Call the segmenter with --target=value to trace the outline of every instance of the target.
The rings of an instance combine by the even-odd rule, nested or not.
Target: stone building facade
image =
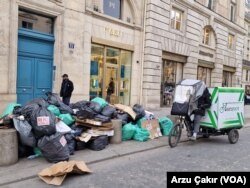
[[[71,101],[88,100],[92,97],[97,96],[107,97],[106,91],[111,77],[113,77],[115,84],[115,89],[112,100],[126,104],[133,104],[138,102],[140,97],[140,87],[141,82],[140,75],[141,70],[143,35],[143,26],[144,0],[125,0],[127,1],[115,0],[110,1],[102,0],[76,0],[72,1],[60,0],[1,0],[0,7],[0,77],[2,81],[0,85],[0,111],[2,111],[8,103],[13,102],[24,103],[31,99],[42,95],[48,91],[59,93],[62,79],[62,74],[67,73],[73,82],[75,87]]]
[[[242,77],[242,87],[245,88],[246,94],[249,95],[250,95],[250,1],[246,0],[245,19],[245,27],[246,33],[244,43],[244,53],[243,60]]]
[[[71,1],[60,0],[1,0],[0,7],[0,77],[2,81],[0,85],[0,112],[11,102],[24,103],[31,99],[42,95],[48,91],[59,93],[62,79],[62,74],[67,73],[75,86],[71,102],[82,100],[88,100],[95,96],[107,97],[107,88],[112,77],[115,84],[115,89],[110,101],[132,105],[139,102],[146,108],[155,108],[164,107],[167,103],[163,93],[172,89],[179,80],[186,78],[203,79],[208,86],[240,86],[248,83],[242,80],[246,65],[242,66],[244,39],[246,32],[246,23],[244,19],[245,2],[234,0],[227,1],[223,0],[78,0]]]
[[[244,22],[244,18],[245,2],[233,0],[228,1],[220,0],[147,0],[145,36],[145,45],[144,54],[142,100],[147,108],[158,108],[166,104],[164,92],[175,86],[178,81],[187,78],[204,80],[207,86],[211,87],[220,86],[241,87],[243,50],[245,33]]]

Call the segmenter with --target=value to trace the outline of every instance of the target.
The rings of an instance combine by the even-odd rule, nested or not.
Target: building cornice
[[[195,9],[194,10],[202,15],[203,15],[208,18],[213,17],[216,22],[219,23],[224,26],[232,30],[237,33],[244,35],[246,34],[246,30],[241,26],[237,24],[230,21],[224,17],[211,10],[206,7],[203,6],[196,2],[191,3],[190,1],[184,0],[176,0],[179,2],[183,4],[189,8]]]

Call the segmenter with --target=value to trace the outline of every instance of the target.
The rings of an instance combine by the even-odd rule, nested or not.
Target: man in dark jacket
[[[196,140],[197,134],[199,131],[201,118],[205,115],[205,110],[211,106],[211,95],[208,90],[207,88],[206,88],[203,93],[202,95],[198,100],[198,107],[195,111],[194,109],[194,129],[192,137],[189,138],[192,140]]]
[[[74,89],[74,86],[72,81],[70,81],[67,74],[65,74],[62,76],[63,80],[61,86],[60,95],[62,98],[64,104],[68,105],[70,104],[70,100],[72,93]]]

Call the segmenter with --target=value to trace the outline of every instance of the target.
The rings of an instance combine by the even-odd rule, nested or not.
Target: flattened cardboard
[[[136,117],[136,114],[130,106],[128,106],[120,104],[114,104],[114,106],[118,109],[123,111],[124,112],[128,113],[133,119],[134,121]]]
[[[157,119],[152,119],[154,120],[149,120],[143,121],[141,127],[147,129],[150,133],[150,139],[152,139],[162,136],[162,134],[160,128],[159,123]]]
[[[65,162],[60,162],[51,166],[51,167],[45,169],[38,173],[39,178],[40,178],[45,182],[48,184],[55,185],[61,185],[65,178],[66,178],[67,174],[72,173],[79,174],[90,173],[92,172],[83,161],[67,161],[69,162],[63,161]]]
[[[78,136],[77,139],[81,141],[86,143],[91,139],[92,135],[88,133],[82,133],[79,138]]]

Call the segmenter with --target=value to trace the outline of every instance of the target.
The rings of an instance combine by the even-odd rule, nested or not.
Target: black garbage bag
[[[27,122],[29,121],[24,120],[20,120],[16,118],[13,118],[14,126],[17,131],[19,135],[20,141],[22,144],[22,145],[26,146],[35,147],[36,145],[36,140],[34,134],[33,134],[31,125]]]
[[[97,121],[101,121],[103,123],[110,122],[111,121],[110,117],[105,116],[98,114],[93,118]]]
[[[33,148],[32,147],[21,144],[21,142],[19,142],[18,147],[18,158],[22,158],[27,157],[31,155],[34,155]]]
[[[146,115],[144,108],[140,105],[139,104],[135,104],[133,107],[133,110],[136,114],[135,122],[136,121],[142,118]]]
[[[74,136],[75,137],[79,136],[84,132],[88,129],[87,128],[82,126],[72,125],[71,127],[72,131],[71,132]]]
[[[26,120],[30,123],[31,123],[31,119],[32,113],[36,110],[40,108],[38,104],[34,103],[29,103],[31,104],[28,104],[20,108],[15,109],[17,110],[14,109],[14,114],[19,115],[23,115],[25,119]]]
[[[80,141],[76,141],[76,148],[75,149],[76,151],[86,149],[87,145],[86,147],[87,144],[84,142]]]
[[[114,118],[122,120],[122,125],[124,125],[128,123],[129,118],[129,114],[125,113],[117,113],[116,117]]]
[[[13,110],[13,115],[17,115],[18,116],[22,115],[22,111],[23,107],[21,106],[15,106]]]
[[[64,135],[67,142],[68,147],[69,149],[70,155],[73,155],[76,147],[76,142],[74,134],[70,133]]]
[[[69,108],[76,109],[80,109],[78,110],[82,109],[86,108],[85,107],[90,105],[90,102],[89,101],[81,100],[83,101],[79,101],[75,103],[73,103],[69,105],[71,107]]]
[[[33,104],[38,104],[36,105],[42,106],[47,108],[49,105],[49,103],[43,98],[36,98],[32,100],[27,103],[26,104],[25,106]]]
[[[96,102],[92,101],[91,100],[89,107],[94,111],[97,113],[99,113],[103,110],[102,109],[101,105]]]
[[[106,116],[111,118],[116,110],[116,108],[112,106],[108,105],[104,107],[101,112],[102,115]]]
[[[85,108],[80,110],[76,112],[76,115],[78,119],[93,119],[97,113],[89,107],[86,106]]]
[[[68,161],[69,159],[70,154],[66,139],[65,138],[61,133],[57,133],[50,136],[45,136],[38,140],[38,147],[42,152],[42,154],[48,162],[56,163],[62,161]]]
[[[74,113],[72,108],[69,107],[71,106],[68,106],[62,102],[60,98],[57,94],[49,92],[47,92],[46,95],[47,95],[47,99],[48,103],[53,105],[57,106],[62,114],[68,114],[66,113],[72,114]]]
[[[30,121],[32,128],[33,126],[34,134],[37,138],[39,138],[43,136],[48,136],[54,134],[56,131],[56,125],[55,127],[56,118],[54,114],[50,112],[47,108],[40,106],[40,107],[34,110],[30,118]]]
[[[88,148],[95,151],[99,151],[105,149],[108,144],[108,136],[106,135],[101,135],[103,136],[99,136],[94,139],[90,140],[87,144],[87,148]]]

